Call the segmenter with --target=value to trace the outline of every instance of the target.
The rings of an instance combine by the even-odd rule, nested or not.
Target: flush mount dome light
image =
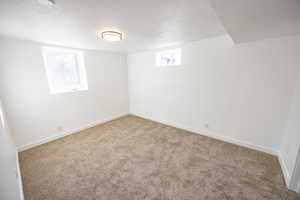
[[[108,41],[119,41],[123,39],[122,37],[122,33],[114,31],[105,31],[101,33],[101,38]]]
[[[38,3],[44,6],[49,6],[50,7],[54,5],[55,4],[54,0],[38,0]]]

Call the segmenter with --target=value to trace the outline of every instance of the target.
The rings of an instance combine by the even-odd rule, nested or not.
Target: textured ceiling
[[[46,7],[38,4],[38,0],[0,0],[0,35],[35,41],[47,44],[77,48],[107,50],[125,52],[132,52],[178,45],[184,43],[225,34],[229,34],[235,43],[246,42],[288,35],[300,34],[300,0],[85,0],[55,0],[54,7]],[[125,40],[115,43],[108,42],[97,38],[97,33],[107,29],[119,30],[125,33]]]
[[[300,34],[300,0],[211,0],[212,5],[222,23],[235,43],[239,43],[283,36]]]
[[[208,0],[99,0],[55,0],[55,7],[46,7],[39,5],[37,0],[0,0],[0,35],[13,37],[55,45],[78,48],[91,49],[98,49],[128,52],[165,47],[184,43],[224,34],[227,34],[218,19]],[[120,42],[116,43],[107,42],[96,38],[97,33],[110,28],[122,31],[126,34],[126,39]]]

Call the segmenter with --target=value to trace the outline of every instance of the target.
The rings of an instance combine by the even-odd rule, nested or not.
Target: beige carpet
[[[288,191],[284,184],[278,160],[273,156],[230,144],[133,116],[127,116],[55,141],[20,153],[21,168],[26,200],[144,200],[264,200],[276,200],[297,199],[296,194]]]

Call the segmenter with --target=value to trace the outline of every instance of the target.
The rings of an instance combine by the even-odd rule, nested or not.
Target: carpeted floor
[[[159,200],[276,200],[297,199],[296,194],[288,191],[285,186],[277,158],[270,155],[216,140],[206,137],[133,116],[128,116],[103,124],[38,147],[20,153],[20,160],[25,196],[25,200]]]

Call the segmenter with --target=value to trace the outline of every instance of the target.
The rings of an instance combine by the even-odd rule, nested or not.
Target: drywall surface
[[[136,115],[194,131],[258,149],[270,153],[277,154],[280,146],[284,124],[288,111],[288,105],[291,97],[293,85],[299,69],[300,59],[299,55],[300,47],[300,37],[292,37],[235,45],[227,35],[215,38],[203,40],[182,46],[182,66],[157,67],[155,63],[155,51],[142,52],[128,55],[129,75],[130,112]]]
[[[170,1],[152,0],[151,1],[143,0],[118,1],[114,0],[89,0],[87,4],[86,1],[50,0],[0,0],[0,35],[5,35],[56,45],[66,46],[87,49],[98,49],[130,52],[134,52],[144,49],[148,49],[190,41],[193,41],[226,33],[215,12],[208,0],[188,0],[174,0]],[[114,43],[113,44],[104,40],[97,40],[97,36],[101,31],[112,30],[110,29],[123,32],[125,38],[122,42]],[[39,5],[38,1],[52,1],[56,4],[51,7]]]
[[[236,43],[239,43],[279,37],[300,34],[300,4],[298,0],[290,0],[286,1],[280,0],[255,0],[247,1],[225,0],[227,1],[219,0],[210,0],[218,16],[224,27]]]
[[[280,155],[283,160],[287,173],[286,171],[288,181],[288,185],[290,185],[292,176],[293,175],[299,150],[300,146],[300,74],[299,72],[298,82],[297,80],[292,100],[291,99],[291,104],[284,132],[284,136],[281,148]],[[295,174],[296,176],[296,171]]]
[[[19,40],[14,40],[2,38],[0,41],[0,91],[7,107],[8,117],[11,122],[11,128],[15,138],[17,146],[20,147],[42,140],[46,138],[86,126],[88,124],[93,124],[128,113],[128,84],[127,74],[126,55],[101,51],[83,51],[84,54],[88,85],[88,90],[69,93],[50,95],[41,49],[42,45],[31,42]]]
[[[23,200],[23,195],[21,183],[19,181],[21,181],[18,166],[18,161],[16,157],[17,153],[15,145],[12,139],[9,127],[6,119],[5,118],[4,110],[0,101],[0,178],[0,199],[7,200]]]

